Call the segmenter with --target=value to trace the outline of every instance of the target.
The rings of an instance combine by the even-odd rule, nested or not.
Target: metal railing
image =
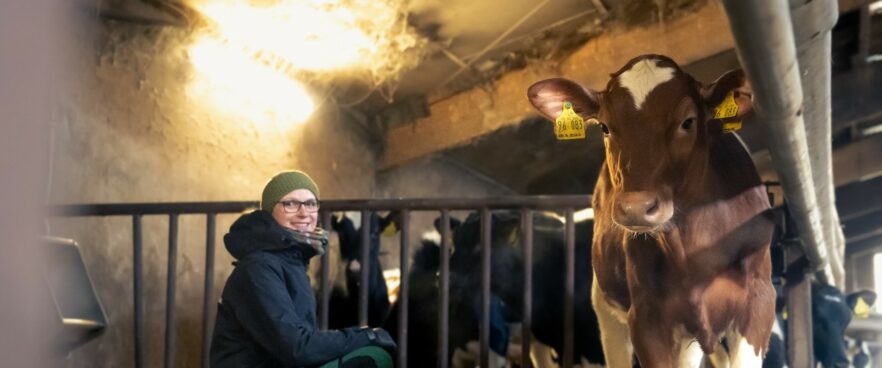
[[[563,366],[568,368],[573,366],[574,335],[575,231],[573,216],[575,210],[590,207],[591,195],[566,195],[562,196],[512,196],[485,198],[330,200],[322,202],[320,217],[323,228],[330,228],[331,213],[338,211],[361,211],[361,228],[362,234],[360,247],[361,277],[358,310],[359,324],[367,325],[368,307],[369,245],[370,213],[376,211],[401,211],[400,248],[401,283],[397,300],[400,304],[397,361],[397,367],[407,367],[409,240],[411,211],[439,211],[443,225],[449,223],[450,211],[457,210],[479,211],[481,224],[481,278],[480,363],[483,368],[489,365],[491,225],[491,210],[517,210],[521,212],[522,247],[525,270],[523,284],[522,367],[530,367],[532,283],[532,226],[533,210],[563,210],[566,214],[565,236],[566,244],[564,307],[564,335]],[[202,322],[203,326],[202,365],[207,368],[212,328],[210,316],[213,309],[216,215],[224,213],[239,213],[258,206],[258,202],[194,202],[62,205],[49,207],[51,217],[131,216],[133,223],[133,267],[135,368],[144,367],[145,326],[144,322],[142,217],[146,215],[165,215],[169,218],[164,367],[173,367],[175,354],[175,304],[178,243],[178,219],[179,215],[202,214],[206,215],[206,246]],[[449,249],[451,236],[449,226],[442,226],[440,255],[439,284],[440,305],[438,325],[438,368],[448,368],[449,284]],[[330,295],[329,272],[329,257],[327,253],[321,259],[318,318],[321,329],[327,329]]]

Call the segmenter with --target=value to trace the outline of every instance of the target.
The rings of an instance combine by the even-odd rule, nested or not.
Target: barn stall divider
[[[370,212],[401,211],[400,237],[400,259],[401,281],[398,299],[400,305],[398,338],[397,367],[407,367],[407,336],[410,215],[412,211],[440,212],[441,224],[449,223],[450,211],[476,211],[480,212],[481,280],[480,363],[483,368],[489,366],[489,349],[491,273],[491,210],[517,210],[521,215],[522,249],[525,266],[532,264],[533,235],[531,227],[534,210],[565,211],[565,237],[566,249],[564,302],[564,336],[563,367],[573,367],[574,284],[575,232],[574,211],[590,207],[591,195],[561,195],[557,196],[511,196],[482,198],[330,200],[322,201],[320,220],[321,226],[330,229],[331,213],[341,211],[361,211],[361,241],[360,248],[361,278],[358,311],[359,325],[367,325],[368,307],[369,246]],[[213,292],[217,214],[234,214],[259,207],[257,202],[242,201],[238,202],[194,202],[60,205],[49,208],[50,217],[91,217],[128,216],[132,218],[134,349],[134,367],[144,367],[145,339],[142,216],[169,216],[167,270],[164,367],[173,367],[175,354],[175,300],[179,226],[178,219],[180,215],[204,215],[206,219],[205,266],[202,313],[202,366],[209,367],[208,357],[213,324],[211,316],[216,304]],[[439,290],[440,304],[446,307],[439,308],[438,367],[448,368],[449,280],[450,230],[448,226],[441,226],[441,255],[439,272],[440,280]],[[522,367],[532,367],[529,354],[531,339],[532,267],[525,267],[523,284]],[[329,256],[327,252],[321,258],[318,320],[321,329],[327,329],[330,294],[329,273]]]

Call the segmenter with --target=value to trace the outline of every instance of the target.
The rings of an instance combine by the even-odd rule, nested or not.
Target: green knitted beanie
[[[284,196],[296,189],[305,189],[309,190],[315,195],[317,200],[319,197],[319,190],[315,182],[305,173],[301,171],[294,170],[279,173],[269,180],[264,189],[262,194],[261,209],[268,212],[272,212],[274,205]]]

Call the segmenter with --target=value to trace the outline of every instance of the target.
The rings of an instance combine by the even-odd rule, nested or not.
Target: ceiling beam
[[[839,10],[840,14],[855,10],[860,7],[866,3],[871,2],[868,0],[838,0]]]
[[[381,170],[389,169],[427,156],[446,149],[466,144],[477,138],[507,126],[514,125],[536,114],[526,98],[526,90],[534,82],[551,77],[564,76],[596,89],[603,89],[610,75],[636,55],[654,53],[667,55],[684,65],[715,55],[734,47],[727,18],[721,6],[714,0],[693,12],[663,23],[634,28],[627,31],[601,35],[588,42],[553,69],[547,66],[535,65],[505,74],[495,85],[492,91],[474,88],[434,103],[430,106],[431,116],[391,129],[386,133],[386,146],[380,165]]]
[[[882,235],[882,212],[874,212],[847,222],[843,222],[843,231],[847,242],[857,242],[869,238]]]
[[[863,123],[875,120],[882,120],[882,88],[878,88],[882,83],[882,63],[875,63],[868,65],[860,66],[841,74],[834,76],[832,80],[832,106],[833,130],[834,134],[838,131]]]
[[[842,222],[846,222],[877,211],[882,211],[882,198],[879,194],[882,190],[882,176],[866,181],[852,183],[848,185],[837,188],[836,193],[836,205]]]
[[[882,156],[882,134],[875,134],[839,148],[833,151],[833,165],[834,183],[836,187],[857,181],[868,180],[882,175],[882,160],[878,159]]]
[[[878,235],[873,237],[867,238],[863,240],[855,242],[846,242],[846,256],[865,253],[870,251],[882,249],[882,235]]]

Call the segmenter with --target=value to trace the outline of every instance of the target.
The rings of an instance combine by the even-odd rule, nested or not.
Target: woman
[[[224,288],[218,310],[210,353],[212,367],[392,367],[392,360],[387,350],[394,350],[396,345],[387,332],[381,329],[364,329],[353,327],[340,330],[319,331],[316,326],[314,294],[307,274],[308,263],[313,256],[323,254],[327,243],[327,233],[317,227],[319,190],[315,183],[305,172],[289,171],[277,174],[266,185],[263,191],[260,209],[242,216],[233,224],[224,238],[226,248],[236,260],[235,267]]]

